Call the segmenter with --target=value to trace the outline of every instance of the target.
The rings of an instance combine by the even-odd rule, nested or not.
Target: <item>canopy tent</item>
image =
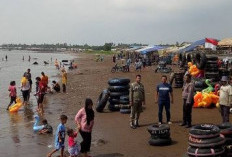
[[[209,46],[209,44],[213,44],[215,46],[217,45],[219,40],[211,38],[204,38],[206,39],[202,39],[195,42],[183,49],[182,49],[179,51],[180,53],[193,51],[193,50],[199,46],[203,46],[207,48],[213,48]]]
[[[232,46],[232,38],[226,38],[218,42],[218,46]]]
[[[125,50],[128,51],[133,52],[133,51],[143,48],[142,46],[135,46],[131,47]]]
[[[197,47],[200,46],[205,45],[205,39],[201,39],[203,40],[199,40],[195,42],[183,49],[179,50],[180,53],[192,51]]]
[[[142,49],[137,50],[138,52],[142,54],[146,54],[152,52],[157,51],[161,49],[163,49],[163,47],[161,46],[149,46],[147,47],[146,47]]]

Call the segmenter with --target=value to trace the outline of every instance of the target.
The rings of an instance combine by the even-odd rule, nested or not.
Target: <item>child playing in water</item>
[[[48,124],[47,120],[45,118],[42,122],[43,126],[44,125],[43,129],[38,132],[41,134],[52,134],[53,130],[52,126]]]
[[[55,140],[55,149],[47,155],[47,157],[51,157],[52,155],[53,154],[61,149],[61,153],[60,157],[65,157],[63,156],[64,152],[64,148],[65,134],[66,128],[65,130],[65,125],[67,121],[68,117],[65,115],[61,115],[60,118],[61,122],[58,126],[56,131]]]
[[[9,108],[12,104],[14,101],[16,104],[16,100],[17,94],[16,85],[15,81],[11,81],[10,84],[9,89],[8,87],[8,91],[11,93],[9,93],[10,101],[9,106],[8,104],[7,110],[9,110]]]
[[[74,132],[73,129],[70,129],[67,131],[68,137],[69,135],[68,140],[68,152],[70,153],[70,157],[77,157],[80,153],[80,149],[77,143],[76,141],[75,143],[75,139],[77,136],[77,132]]]

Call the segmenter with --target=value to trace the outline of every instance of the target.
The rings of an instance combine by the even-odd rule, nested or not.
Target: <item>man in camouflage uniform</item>
[[[145,105],[145,93],[143,84],[141,82],[141,75],[136,75],[136,80],[135,82],[131,84],[130,91],[130,99],[131,113],[130,117],[131,119],[130,123],[130,127],[134,129],[139,126],[138,122],[140,114],[142,111],[142,106]]]

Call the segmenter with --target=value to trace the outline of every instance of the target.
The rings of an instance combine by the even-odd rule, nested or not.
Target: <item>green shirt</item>
[[[133,102],[140,101],[144,101],[145,99],[145,92],[143,84],[141,83],[140,83],[135,82],[131,84],[130,89],[130,101]]]

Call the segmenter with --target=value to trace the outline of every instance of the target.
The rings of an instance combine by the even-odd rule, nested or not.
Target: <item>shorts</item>
[[[62,143],[58,142],[56,142],[55,145],[55,149],[57,150],[64,149],[65,146],[63,142]]]
[[[29,95],[29,90],[25,90],[23,91],[22,92],[22,93],[24,101],[28,101]]]
[[[71,157],[72,156],[76,156],[80,154],[80,147],[77,143],[76,145],[72,147],[68,147],[68,151]]]
[[[39,95],[38,100],[38,104],[43,103],[44,98],[44,94],[40,94],[42,95]]]
[[[16,104],[16,96],[11,96],[10,98],[11,98],[10,103],[11,105],[14,101]]]

